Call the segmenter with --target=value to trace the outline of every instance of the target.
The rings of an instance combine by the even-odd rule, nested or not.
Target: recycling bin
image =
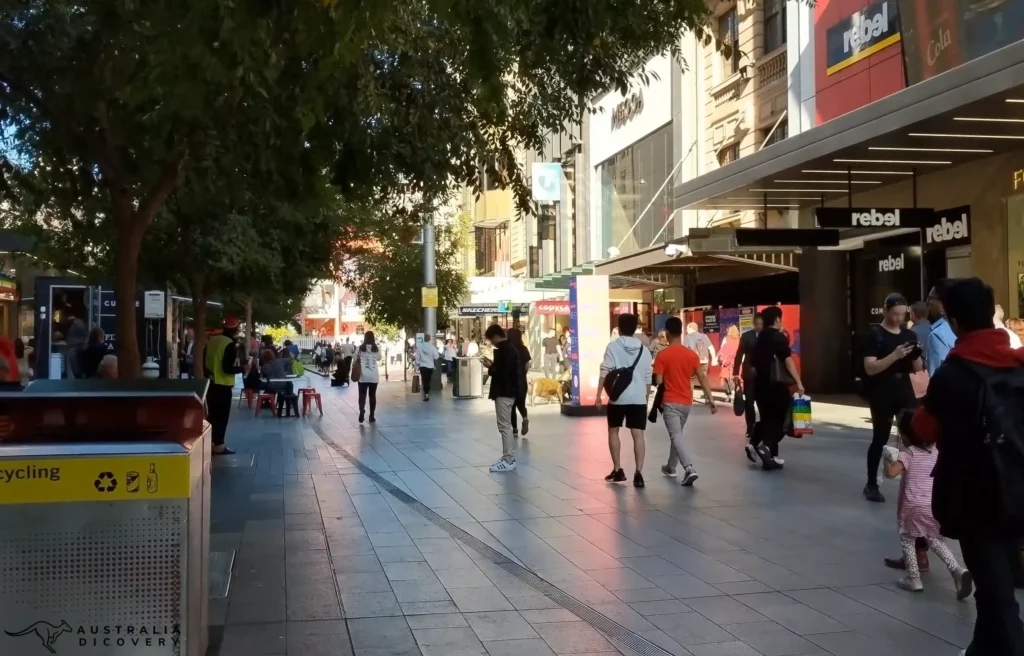
[[[456,398],[479,398],[483,395],[482,386],[483,369],[481,359],[476,356],[456,358],[457,375],[452,395]]]
[[[204,656],[207,650],[210,525],[210,429],[204,418],[205,381],[183,380],[40,380],[19,393],[0,395],[0,526],[0,654],[107,656]]]

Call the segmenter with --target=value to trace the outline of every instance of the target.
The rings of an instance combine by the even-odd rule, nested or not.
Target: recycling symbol
[[[99,474],[94,482],[94,486],[98,492],[112,493],[117,488],[118,482],[113,473],[109,472],[101,472]]]

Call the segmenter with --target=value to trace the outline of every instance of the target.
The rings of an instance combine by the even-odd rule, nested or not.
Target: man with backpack
[[[1011,348],[1008,334],[994,327],[995,302],[992,289],[977,278],[951,281],[942,291],[941,302],[956,343],[932,377],[922,406],[914,413],[913,428],[922,440],[938,444],[939,455],[933,474],[932,510],[944,536],[959,540],[964,560],[976,584],[977,617],[971,645],[960,654],[968,656],[1024,656],[1024,632],[1014,591],[1014,576],[1019,563],[1019,546],[1024,533],[1024,352]]]
[[[706,334],[699,332],[698,325],[694,322],[689,322],[686,327],[686,335],[683,341],[683,345],[696,353],[700,361],[701,368],[705,376],[707,377],[710,366],[714,364],[716,353],[713,344]],[[705,402],[709,401],[707,392],[703,392],[705,396]],[[697,382],[695,377],[690,384]]]
[[[607,393],[610,401],[607,411],[608,439],[613,470],[604,480],[611,482],[622,482],[627,479],[620,461],[621,449],[619,431],[623,424],[629,429],[633,440],[636,469],[633,482],[635,487],[642,489],[645,485],[642,470],[646,451],[644,433],[647,421],[647,402],[652,380],[652,358],[650,350],[634,336],[639,320],[635,314],[620,314],[618,318],[618,331],[620,336],[610,342],[606,348],[600,370],[596,404],[601,406],[603,393]]]

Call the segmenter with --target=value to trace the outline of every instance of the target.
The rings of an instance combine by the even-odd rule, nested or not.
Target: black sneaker
[[[515,429],[513,431],[513,437],[517,439],[519,438],[519,431]]]
[[[642,475],[639,471],[634,474],[633,484],[635,488],[645,488],[645,482]]]
[[[364,413],[362,412],[360,412],[358,416],[358,423],[362,424],[364,421]]]
[[[369,418],[369,423],[375,423],[376,421],[375,416],[371,414]]]
[[[756,464],[757,460],[757,453],[755,448],[752,444],[747,444],[744,448],[745,454],[748,460],[752,463]]]
[[[623,482],[627,480],[626,476],[623,469],[621,468],[614,470],[609,474],[604,479],[609,482]]]
[[[873,485],[869,483],[864,488],[862,493],[865,499],[871,502],[880,503],[884,503],[886,500],[880,491],[879,487],[877,485]]]

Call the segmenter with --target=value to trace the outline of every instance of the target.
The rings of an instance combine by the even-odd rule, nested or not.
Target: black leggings
[[[779,444],[785,436],[785,424],[791,408],[791,398],[787,387],[783,385],[769,385],[765,388],[754,390],[757,408],[760,414],[760,419],[755,425],[751,437],[750,444],[756,448],[763,443],[768,447],[773,457],[779,456]]]
[[[376,406],[376,394],[378,383],[370,383],[358,382],[358,405],[360,414],[363,414],[366,405],[367,393],[369,396],[369,415],[374,418]]]
[[[517,396],[515,405],[511,413],[511,424],[514,431],[518,431],[517,412],[526,420],[528,416],[526,405],[526,393],[524,392]]]
[[[905,409],[913,409],[917,404],[912,388],[899,390],[887,389],[878,389],[869,403],[872,427],[872,441],[867,453],[867,482],[869,486],[877,486],[877,478],[883,452],[883,448],[888,442],[894,421],[899,414]]]
[[[432,377],[435,369],[426,367],[420,367],[421,380],[422,390],[425,395],[429,395],[431,386]]]

